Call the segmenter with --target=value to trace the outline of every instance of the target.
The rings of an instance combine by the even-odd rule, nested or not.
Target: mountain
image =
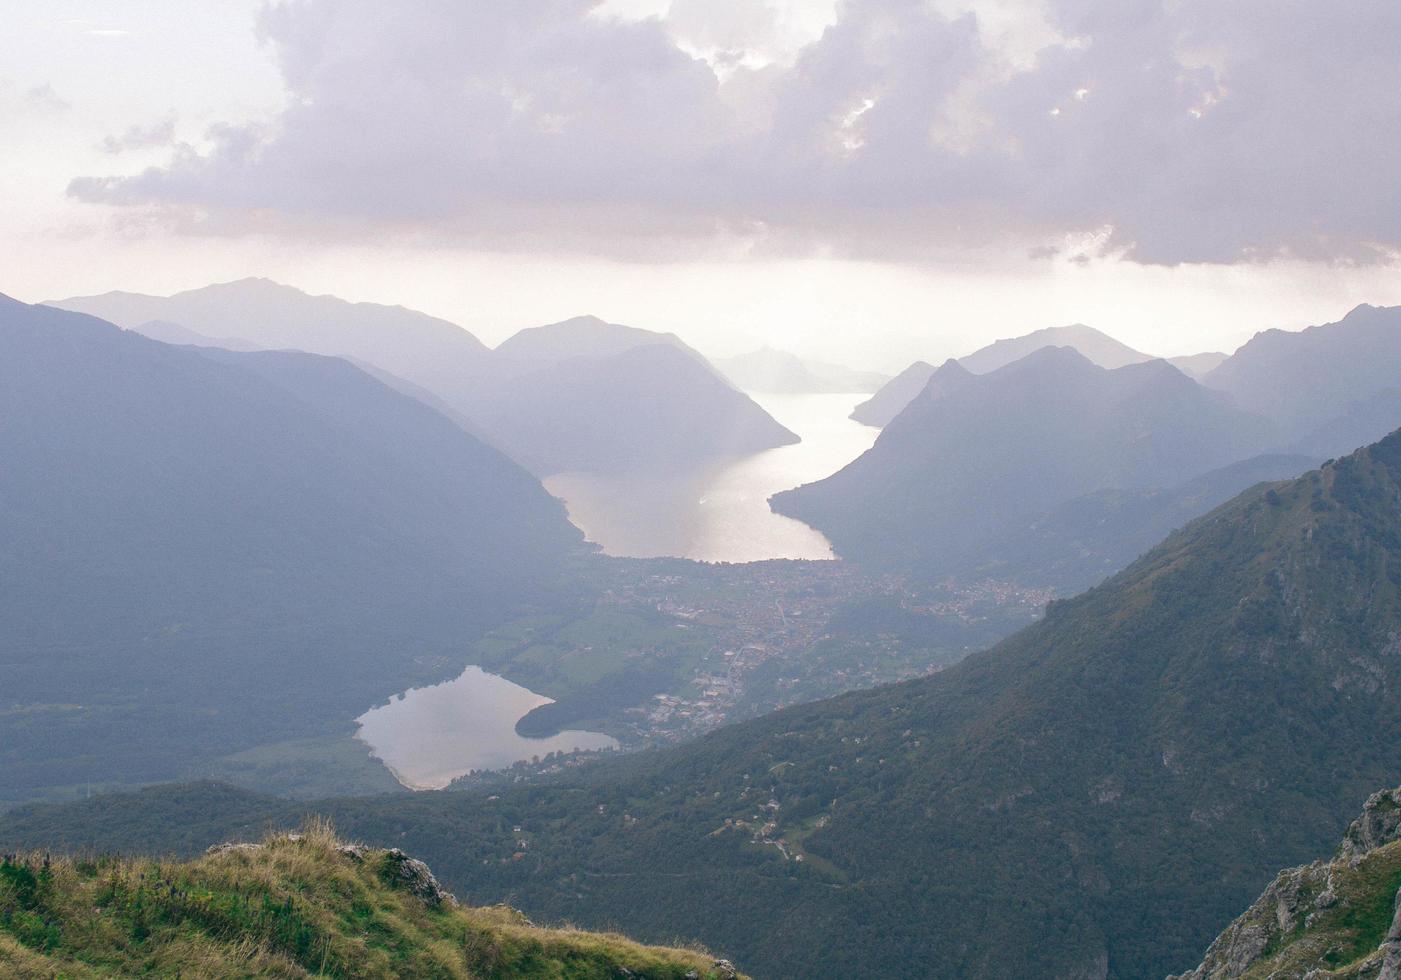
[[[539,476],[571,470],[608,471],[651,470],[693,465],[709,458],[746,454],[797,442],[799,438],[776,421],[755,402],[732,385],[702,355],[675,336],[607,322],[591,315],[518,332],[494,350],[495,376],[485,384],[471,414],[496,440]]]
[[[1229,355],[1222,352],[1206,352],[1196,354],[1167,358],[1168,362],[1190,377],[1199,380],[1228,359]]]
[[[1396,368],[1401,362],[1401,308],[1360,305],[1337,322],[1291,332],[1270,329],[1255,336],[1203,379],[1205,384],[1230,393],[1242,408],[1278,421],[1289,438],[1301,451],[1335,455],[1376,439],[1401,424],[1401,379]]]
[[[1375,793],[1367,800],[1362,814],[1351,825],[1333,858],[1281,872],[1255,903],[1212,943],[1203,962],[1193,971],[1168,980],[1235,980],[1239,978],[1331,977],[1388,980],[1401,979],[1401,788]]]
[[[630,348],[609,356],[544,361],[543,366],[515,374],[474,417],[532,471],[542,475],[571,470],[627,471],[690,466],[707,457],[748,454],[798,441],[798,437],[774,420],[749,397],[731,386],[700,358],[672,343],[658,343]]]
[[[317,976],[473,978],[646,977],[661,980],[734,980],[739,976],[730,964],[691,950],[644,947],[619,936],[537,927],[510,907],[468,908],[444,891],[426,865],[395,850],[374,849],[340,841],[325,825],[313,823],[301,833],[270,835],[260,843],[222,846],[193,861],[177,862],[112,856],[76,861],[29,855],[0,858],[0,970],[12,977],[180,976],[305,977]]]
[[[745,391],[788,394],[874,392],[891,379],[875,372],[856,371],[839,365],[804,360],[793,354],[765,346],[749,353],[714,361],[716,367],[734,384]]]
[[[840,555],[877,565],[931,571],[964,561],[1008,529],[1024,526],[1066,501],[1100,490],[1136,490],[1167,486],[1260,452],[1270,441],[1269,428],[1161,360],[1105,370],[1070,348],[1045,348],[987,375],[974,375],[959,362],[947,362],[930,379],[921,395],[888,425],[869,451],[829,478],[775,495],[770,502],[775,511],[801,520],[826,534]]]
[[[528,915],[565,916],[585,926],[614,922],[643,939],[690,933],[731,953],[758,977],[1151,977],[1190,968],[1224,922],[1257,897],[1279,867],[1303,863],[1337,840],[1364,794],[1401,770],[1401,437],[1400,433],[1294,480],[1252,489],[1174,534],[1123,572],[1076,598],[1053,602],[1041,622],[933,676],[780,711],[669,749],[611,759],[541,782],[400,798],[323,801],[315,806],[349,833],[419,852],[462,894],[484,903],[510,895]],[[187,849],[271,825],[294,825],[307,804],[238,797],[221,788],[174,786],[56,806],[28,806],[0,815],[0,847]]]
[[[1020,337],[1000,340],[958,360],[963,368],[972,374],[987,374],[1020,360],[1028,355],[1047,347],[1065,347],[1073,349],[1091,362],[1109,370],[1152,360],[1151,356],[1140,353],[1099,331],[1084,325],[1077,325],[1041,329]],[[851,415],[854,420],[877,427],[884,427],[918,396],[936,368],[926,362],[919,361],[907,368],[855,409]]]
[[[1319,459],[1301,456],[1266,454],[1231,464],[1172,487],[1098,491],[1067,501],[1029,524],[997,535],[968,558],[938,571],[964,581],[990,579],[1053,589],[1058,595],[1075,594],[1123,568],[1175,530],[1256,484],[1292,478],[1318,465]]]
[[[434,391],[461,410],[467,410],[452,394],[484,373],[490,352],[479,340],[456,324],[402,307],[350,302],[331,296],[313,296],[292,287],[261,278],[251,278],[184,291],[168,297],[119,292],[55,301],[46,304],[95,316],[134,330],[151,321],[164,321],[211,338],[229,338],[263,349],[289,349],[361,360]]]
[[[868,399],[857,405],[850,416],[853,420],[881,429],[897,416],[918,396],[937,369],[927,362],[917,361],[881,387]]]
[[[1151,356],[1135,350],[1100,331],[1082,324],[1044,328],[1016,338],[1002,339],[959,359],[963,367],[975,374],[986,374],[1008,365],[1046,347],[1068,347],[1075,350],[1091,362],[1103,368],[1113,369],[1152,360]]]
[[[438,413],[390,389],[343,360],[289,352],[240,353],[163,344],[84,315],[0,299],[0,576],[0,649],[7,709],[0,713],[0,798],[38,794],[44,787],[171,778],[199,761],[265,741],[349,728],[356,714],[413,681],[440,676],[449,653],[517,601],[553,587],[560,562],[581,545],[562,508],[527,472]]]
[[[464,427],[544,475],[562,470],[639,464],[670,466],[677,460],[774,448],[797,440],[750,399],[735,391],[702,356],[674,336],[610,323],[588,316],[521,331],[491,351],[458,325],[401,307],[349,302],[330,296],[313,296],[266,279],[247,279],[160,297],[121,292],[58,301],[47,305],[95,315],[137,330],[158,329],[162,339],[207,345],[201,338],[226,338],[213,344],[296,350],[345,358],[365,367],[405,393],[433,396],[422,400],[435,410],[446,406]],[[677,367],[678,358],[632,352],[654,346],[668,346],[694,363],[688,368]],[[672,386],[661,385],[646,372],[658,371]],[[679,426],[668,434],[661,419]]]
[[[641,347],[665,345],[685,353],[700,363],[710,366],[707,360],[673,333],[664,333],[608,322],[596,316],[584,315],[548,325],[522,329],[495,348],[497,368],[517,373],[540,370],[568,361],[614,357]]]

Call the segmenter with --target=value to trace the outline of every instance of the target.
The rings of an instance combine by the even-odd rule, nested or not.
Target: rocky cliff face
[[[1249,978],[1304,980],[1345,977],[1372,980],[1401,980],[1401,792],[1401,788],[1375,793],[1366,803],[1362,815],[1350,825],[1334,858],[1282,872],[1258,900],[1210,946],[1202,963],[1194,971],[1168,980],[1231,980]]]

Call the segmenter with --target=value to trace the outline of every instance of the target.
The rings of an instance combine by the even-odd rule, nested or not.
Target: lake
[[[770,511],[767,501],[772,494],[831,475],[872,446],[879,431],[846,417],[868,394],[750,395],[757,403],[803,440],[798,444],[707,464],[685,472],[605,474],[577,472],[560,473],[545,479],[546,488],[566,502],[571,520],[608,555],[632,557],[682,557],[705,561],[746,562],[777,558],[800,559],[831,559],[833,550],[823,535],[802,523]]]
[[[439,789],[471,770],[496,769],[553,752],[617,747],[617,741],[606,734],[566,730],[550,738],[528,739],[515,734],[515,723],[531,710],[552,700],[472,665],[455,679],[435,686],[412,689],[359,716],[357,737],[368,745],[402,784],[411,789]]]
[[[572,521],[609,554],[636,557],[674,556],[709,561],[743,562],[777,558],[830,560],[833,551],[823,535],[802,523],[771,512],[766,501],[774,493],[831,475],[870,447],[879,433],[846,417],[867,394],[824,394],[820,395],[751,395],[764,409],[803,439],[799,444],[712,463],[684,472],[614,475],[563,473],[545,480],[550,491],[566,501]],[[616,747],[616,740],[599,732],[567,731],[546,739],[526,739],[515,733],[516,722],[532,709],[551,700],[473,665],[451,682],[410,690],[360,716],[358,735],[407,788],[433,790],[474,769],[497,769],[552,752]]]

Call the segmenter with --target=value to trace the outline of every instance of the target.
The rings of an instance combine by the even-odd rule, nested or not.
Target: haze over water
[[[879,431],[847,418],[854,407],[869,394],[751,394],[752,398],[781,423],[801,437],[800,443],[684,471],[607,474],[572,472],[557,474],[544,480],[547,488],[566,502],[571,520],[609,555],[628,557],[678,557],[717,562],[744,562],[771,559],[832,559],[831,545],[822,534],[796,520],[771,512],[767,500],[774,493],[823,478],[843,467],[872,446]]]

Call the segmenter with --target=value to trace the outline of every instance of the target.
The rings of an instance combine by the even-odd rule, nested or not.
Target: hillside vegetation
[[[466,978],[705,978],[731,980],[738,976],[728,964],[693,950],[641,946],[617,935],[537,927],[510,907],[467,908],[441,889],[425,865],[396,851],[375,850],[340,842],[325,824],[314,823],[302,833],[269,835],[261,844],[222,845],[197,860],[181,862],[105,857],[71,860],[38,855],[6,855],[0,862],[0,973],[14,977],[265,977]]]
[[[456,887],[480,904],[510,898],[529,914],[612,927],[655,942],[692,930],[766,978],[869,977],[933,977],[1153,977],[1189,968],[1224,923],[1258,896],[1278,868],[1307,862],[1337,839],[1363,796],[1401,773],[1401,433],[1295,480],[1254,488],[1175,534],[1123,572],[1079,597],[1052,603],[1041,623],[932,677],[784,710],[671,749],[612,759],[555,781],[492,790],[320,802],[315,807],[357,836],[421,853]],[[294,821],[300,805],[242,797],[217,806],[204,801],[229,795],[218,787],[171,787],[62,807],[28,807],[0,817],[0,846],[203,844]]]

